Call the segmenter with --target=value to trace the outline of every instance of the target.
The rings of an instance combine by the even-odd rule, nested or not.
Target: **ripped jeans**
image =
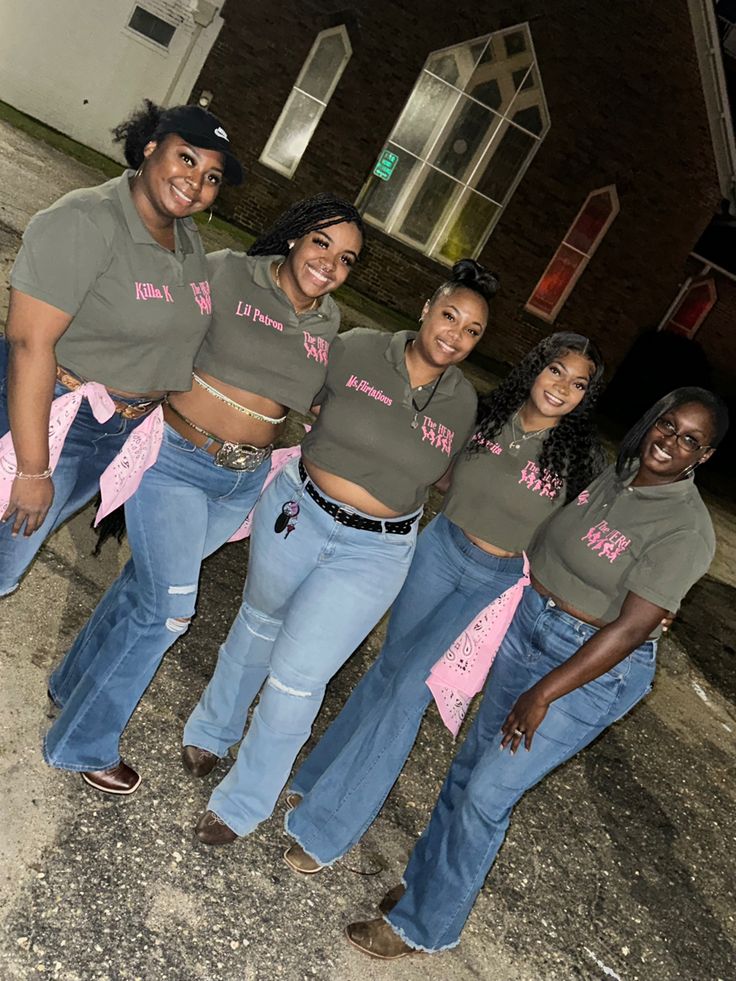
[[[241,609],[219,654],[216,670],[186,726],[183,741],[221,756],[242,737],[249,707],[262,691],[234,765],[212,794],[208,805],[238,836],[246,835],[271,814],[299,751],[309,737],[312,724],[319,711],[327,683],[383,615],[401,589],[415,548],[417,521],[407,535],[359,530],[338,523],[303,492],[295,460],[285,467],[265,491],[255,511],[247,580]],[[288,538],[274,530],[274,523],[286,501],[298,501],[300,512]]]
[[[49,691],[62,710],[44,740],[44,757],[51,766],[74,771],[100,770],[115,766],[120,760],[119,740],[134,710],[168,649],[187,628],[194,614],[202,559],[219,548],[236,531],[257,499],[270,466],[267,460],[254,472],[233,471],[216,466],[211,455],[166,426],[158,460],[145,474],[137,491],[125,506],[127,531],[133,556],[105,595],[50,680]]]

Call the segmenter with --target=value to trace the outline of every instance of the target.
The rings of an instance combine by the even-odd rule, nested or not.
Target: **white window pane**
[[[535,138],[512,125],[508,124],[488,164],[479,179],[475,182],[478,190],[489,198],[502,203],[516,177],[536,143]]]
[[[478,154],[489,143],[502,118],[473,100],[463,96],[459,100],[454,113],[454,119],[439,142],[429,162],[457,179],[467,179],[475,166]]]
[[[386,148],[399,157],[388,181],[381,179],[373,174],[361,195],[360,205],[366,217],[381,225],[385,224],[409,179],[417,172],[420,161],[415,157],[407,153],[389,142]]]
[[[420,176],[417,189],[410,206],[398,230],[401,235],[421,244],[427,244],[450,204],[452,199],[460,189],[461,185],[440,172],[425,166]]]
[[[319,39],[317,48],[314,54],[305,65],[304,71],[297,82],[297,86],[320,101],[326,102],[342,64],[347,58],[348,53],[345,46],[345,40],[341,32],[325,35]]]
[[[309,142],[323,110],[323,106],[314,100],[293,90],[260,160],[290,174],[295,170]]]
[[[507,56],[504,46],[492,40],[479,62],[467,86],[466,91],[485,105],[501,113],[506,111],[526,77],[531,60],[530,52],[524,51],[512,57]]]
[[[390,139],[413,154],[422,155],[428,148],[428,144],[436,132],[438,122],[459,97],[457,91],[433,76],[423,71],[400,117]]]
[[[499,205],[472,191],[467,191],[462,200],[455,209],[455,213],[443,233],[437,246],[437,255],[452,265],[461,258],[474,256],[479,252],[500,209]]]

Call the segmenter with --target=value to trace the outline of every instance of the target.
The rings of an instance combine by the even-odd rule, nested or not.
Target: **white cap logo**
[[[228,136],[226,132],[222,127],[215,128],[214,134],[219,137],[229,142]]]

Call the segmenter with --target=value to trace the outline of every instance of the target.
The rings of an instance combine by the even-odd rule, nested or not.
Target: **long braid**
[[[582,401],[572,412],[560,419],[543,441],[537,462],[541,472],[547,471],[566,482],[566,503],[571,500],[600,473],[605,464],[605,456],[592,419],[595,403],[602,389],[603,361],[595,345],[582,335],[560,331],[544,339],[531,350],[496,389],[480,403],[476,434],[480,438],[471,440],[466,452],[472,454],[480,451],[485,442],[492,441],[527,400],[535,379],[546,366],[565,353],[576,352],[588,358],[594,366],[594,372]]]
[[[313,231],[343,222],[352,222],[364,235],[364,226],[360,213],[352,204],[327,191],[299,201],[292,205],[278,217],[272,227],[259,237],[248,250],[250,256],[267,255],[287,255],[289,250],[289,240],[297,239]]]

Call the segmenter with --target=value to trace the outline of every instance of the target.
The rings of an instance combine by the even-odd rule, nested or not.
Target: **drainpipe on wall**
[[[187,47],[179,63],[161,104],[165,106],[169,105],[184,70],[199,39],[204,28],[209,27],[219,11],[219,6],[211,0],[196,0],[196,5],[192,12],[195,27]]]

